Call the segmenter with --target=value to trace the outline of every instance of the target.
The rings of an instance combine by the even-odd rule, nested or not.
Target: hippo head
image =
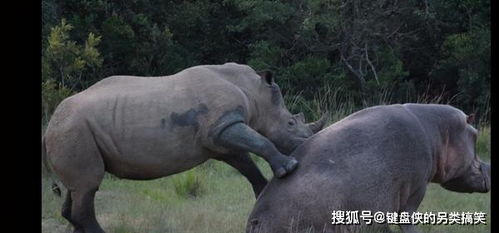
[[[306,139],[323,128],[327,120],[327,114],[324,114],[318,121],[306,124],[303,113],[291,114],[285,105],[279,86],[275,83],[271,72],[267,71],[257,73],[261,76],[261,81],[259,89],[258,105],[258,109],[264,110],[260,114],[261,119],[256,128],[258,132],[266,137],[275,144],[278,150],[285,154],[289,154]]]
[[[473,119],[473,115],[465,117],[464,115],[459,121],[462,127],[451,128],[448,137],[443,157],[445,157],[447,161],[444,166],[444,177],[440,183],[442,187],[449,190],[459,192],[466,192],[470,193],[475,192],[487,193],[490,189],[490,165],[483,162],[479,159],[476,153],[475,146],[478,131],[471,125]]]

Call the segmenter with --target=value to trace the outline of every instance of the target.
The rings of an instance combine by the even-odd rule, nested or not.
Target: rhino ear
[[[274,81],[273,77],[273,73],[272,72],[268,70],[264,70],[264,71],[257,72],[257,73],[262,79],[263,80],[269,85],[271,85]]]
[[[475,113],[472,113],[468,115],[466,120],[468,124],[469,124],[473,125],[475,122]]]

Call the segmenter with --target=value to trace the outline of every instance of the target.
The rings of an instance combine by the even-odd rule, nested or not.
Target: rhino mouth
[[[297,142],[294,144],[294,148],[292,149],[295,149],[300,145],[306,141],[309,137],[296,137],[295,141]]]

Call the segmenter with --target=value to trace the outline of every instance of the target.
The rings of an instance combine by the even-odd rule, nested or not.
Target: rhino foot
[[[298,164],[298,162],[295,158],[291,157],[290,159],[286,161],[284,165],[276,170],[274,173],[277,178],[281,178],[292,172],[294,170],[295,170]]]
[[[281,167],[275,171],[274,174],[276,177],[281,178],[285,176],[287,172],[286,171],[284,167]]]
[[[298,161],[295,158],[291,157],[291,159],[287,162],[286,166],[286,170],[289,172],[293,171],[297,166],[298,165]]]

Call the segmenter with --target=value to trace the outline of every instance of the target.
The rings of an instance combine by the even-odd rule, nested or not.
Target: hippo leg
[[[264,187],[266,186],[267,182],[266,178],[264,177],[259,169],[250,157],[248,153],[244,153],[238,154],[225,155],[216,159],[224,162],[228,164],[239,171],[251,184],[256,198],[260,194]]]
[[[71,192],[72,199],[71,216],[72,221],[75,228],[74,233],[104,233],[103,229],[101,228],[96,219],[94,207],[94,201],[95,193],[98,189],[84,189],[80,190],[76,190]]]
[[[248,126],[243,123],[236,123],[227,127],[215,138],[215,142],[220,145],[237,151],[244,151],[251,152],[265,159],[270,165],[275,176],[279,178],[283,177],[288,174],[296,168],[298,163],[296,159],[290,156],[285,156],[278,151],[272,142]]]
[[[401,211],[406,212],[407,212],[412,216],[413,212],[416,212],[418,208],[424,197],[426,190],[426,184],[420,186],[416,191],[411,194],[407,200],[406,204],[401,206]],[[418,226],[411,224],[407,224],[409,225],[400,225],[401,231],[404,233],[418,233],[422,232],[416,227]]]

